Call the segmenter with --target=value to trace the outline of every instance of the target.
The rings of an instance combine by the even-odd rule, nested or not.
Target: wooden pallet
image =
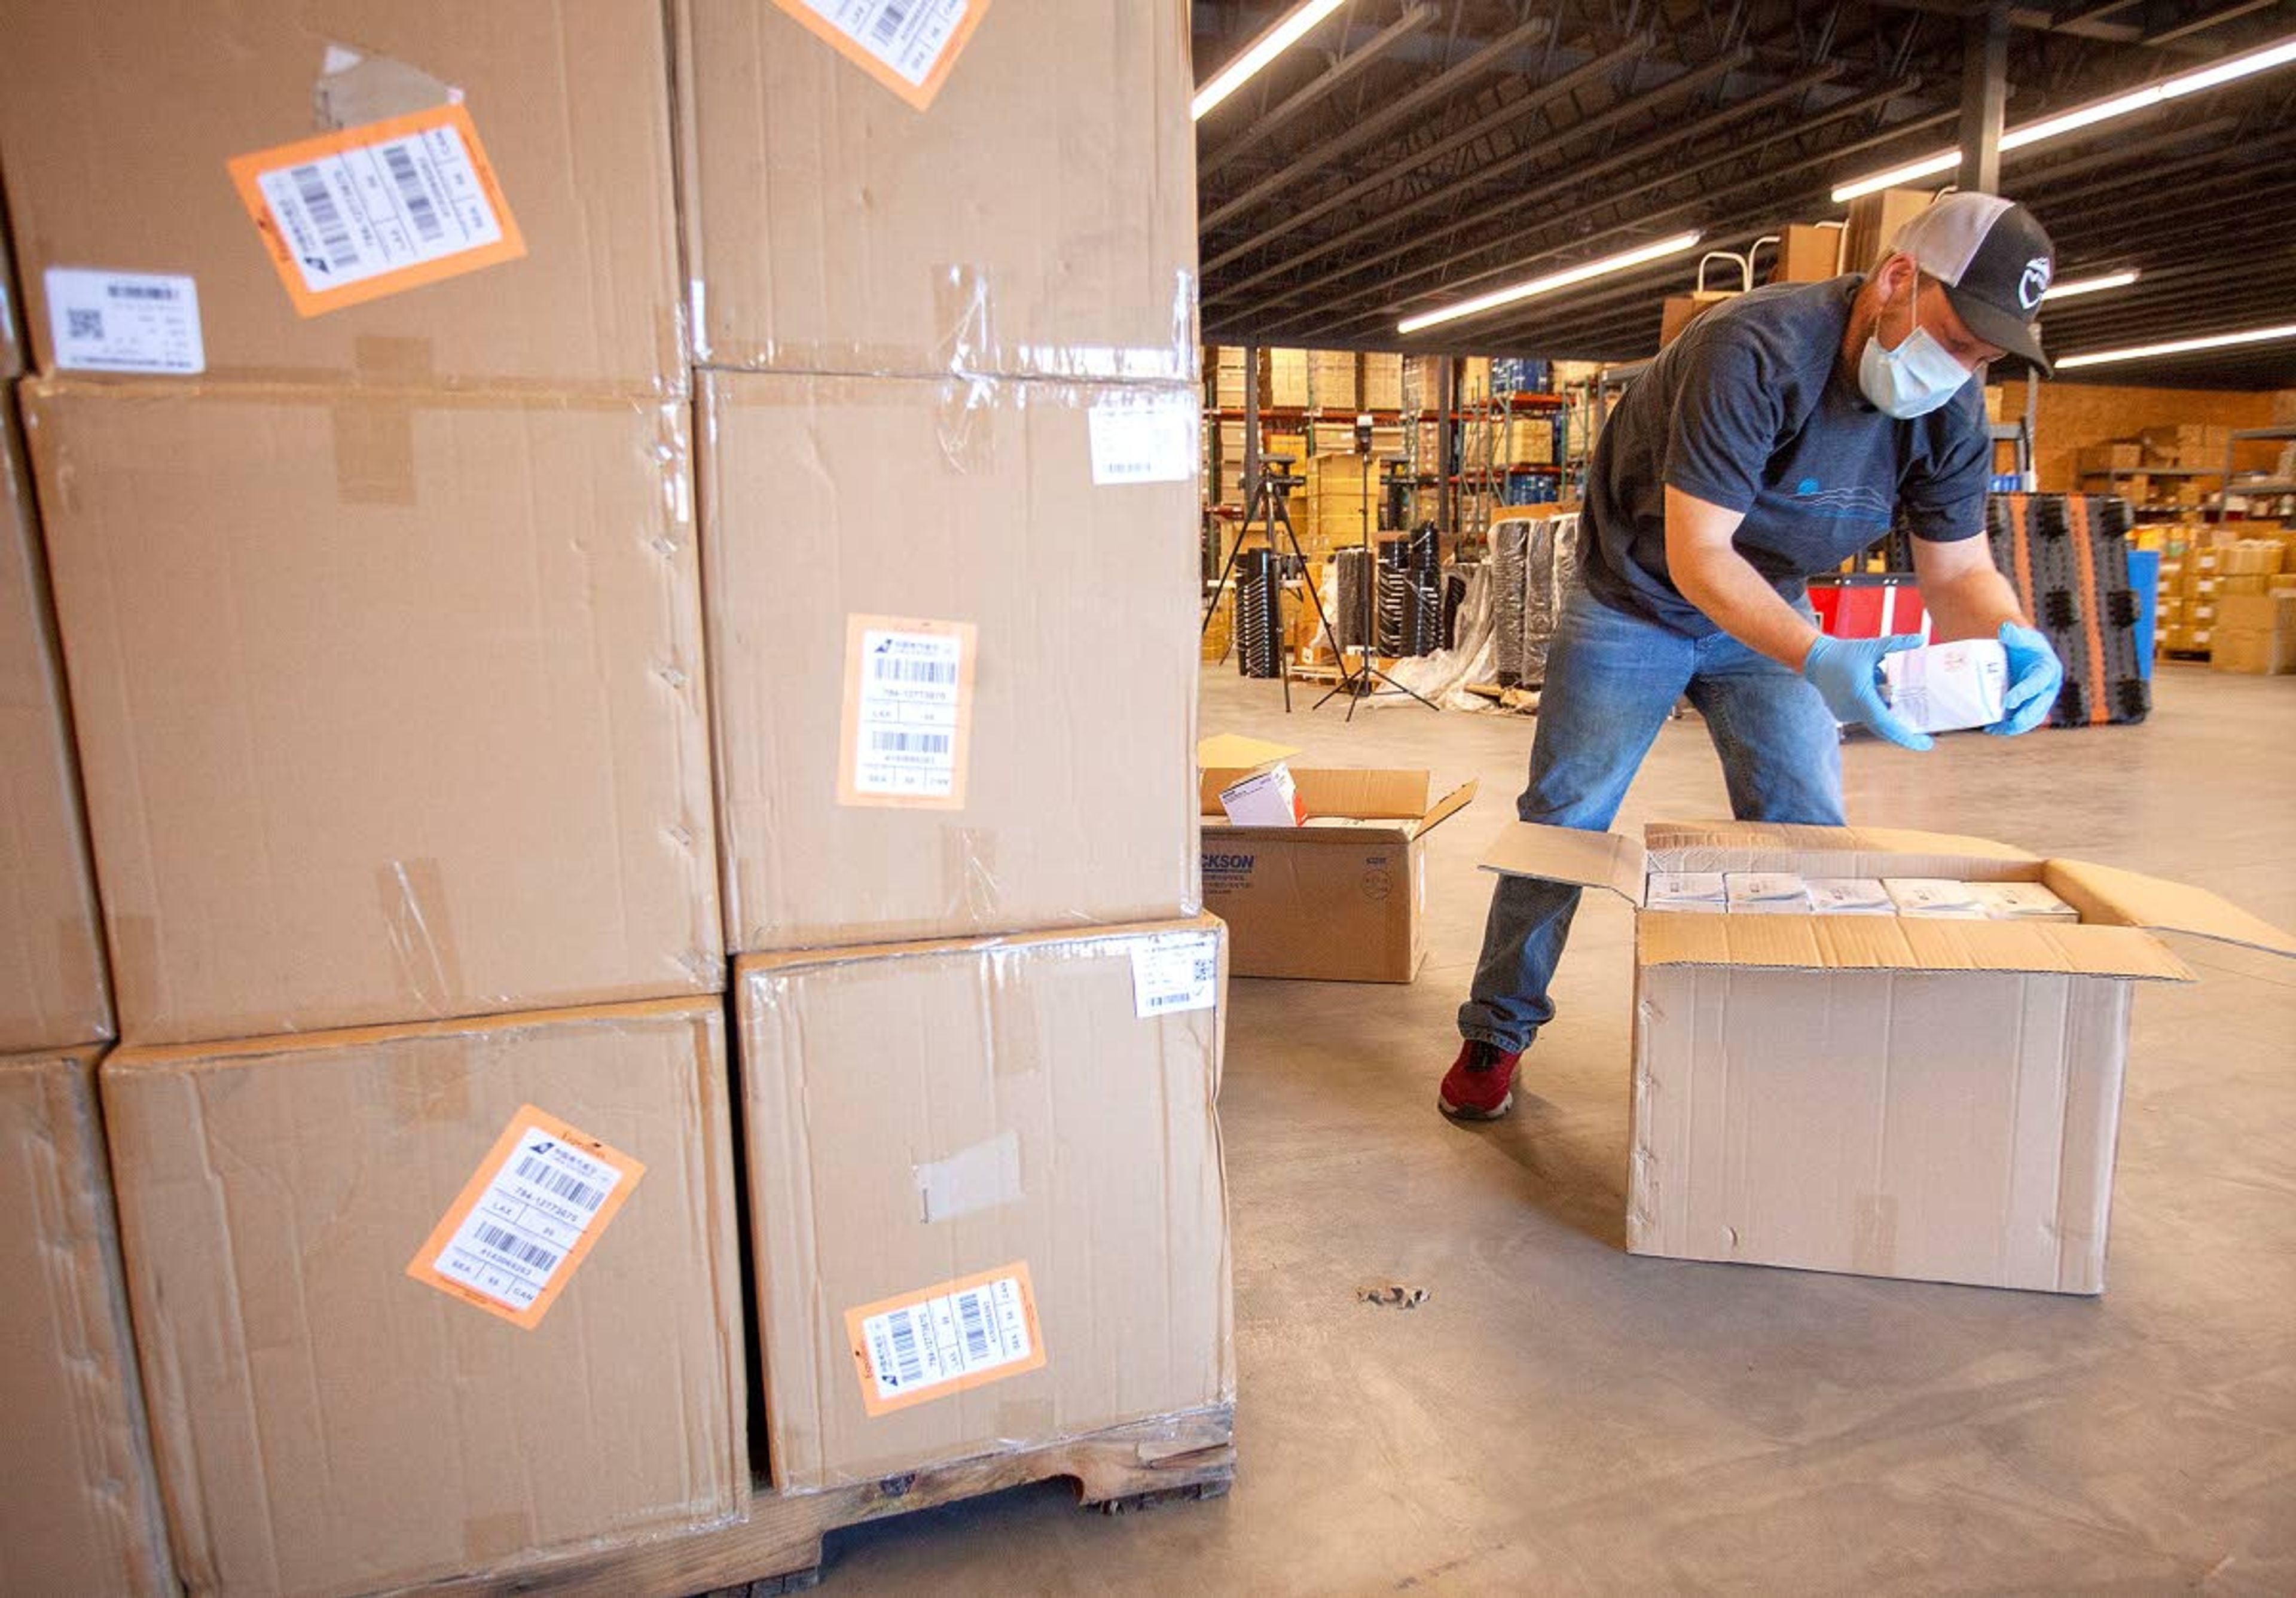
[[[1232,1404],[1224,1404],[1124,1426],[1035,1448],[963,1461],[811,1493],[779,1495],[760,1482],[747,1519],[739,1524],[519,1570],[508,1576],[449,1580],[414,1589],[426,1594],[524,1594],[628,1598],[703,1594],[709,1598],[767,1598],[811,1588],[820,1582],[824,1535],[839,1528],[1056,1478],[1073,1479],[1081,1506],[1110,1514],[1170,1501],[1215,1498],[1228,1492],[1235,1469]]]

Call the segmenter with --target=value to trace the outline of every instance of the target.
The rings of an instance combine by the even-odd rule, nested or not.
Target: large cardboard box
[[[1426,770],[1292,769],[1308,823],[1297,828],[1235,826],[1226,821],[1218,795],[1246,773],[1240,770],[1208,769],[1200,777],[1199,807],[1203,813],[1201,865],[1206,908],[1229,924],[1234,971],[1239,976],[1395,983],[1413,982],[1425,957],[1426,835],[1475,796],[1473,781],[1440,793]]]
[[[0,1058],[0,1272],[10,1285],[0,1303],[0,1590],[24,1594],[174,1595],[123,1282],[94,1080],[96,1049]]]
[[[1890,189],[1862,195],[1849,202],[1847,227],[1841,256],[1841,269],[1846,272],[1870,273],[1890,251],[1902,226],[1933,202],[1934,193],[1927,190]]]
[[[1830,280],[1842,270],[1841,255],[1845,231],[1841,227],[1793,224],[1782,229],[1776,260],[1769,279],[1772,283],[1812,283]]]
[[[1796,915],[1734,916],[1642,910],[1637,916],[1634,1098],[1627,1234],[1633,1253],[2082,1294],[2103,1292],[2113,1159],[2135,984],[2193,976],[2152,931],[2174,931],[2296,957],[2296,939],[2203,891],[2118,869],[2032,854],[1987,840],[1919,832],[1730,823],[1652,823],[1642,840],[1518,822],[1485,855],[1485,869],[1609,890],[1639,906],[1649,871],[1784,871],[1803,876],[2040,882],[2080,911],[2081,924]]]
[[[2211,647],[2211,665],[2216,671],[2269,675],[2296,671],[2296,590],[2259,595],[2228,592],[2220,597],[2213,618],[2215,629]]]
[[[1710,309],[1734,295],[1734,291],[1698,291],[1691,293],[1667,297],[1662,305],[1660,344],[1661,348],[1670,344],[1693,322]]]
[[[1176,385],[1109,387],[706,374],[703,379],[703,531],[728,935],[739,951],[1018,930],[1192,914],[1199,901],[1190,765],[1197,680],[1196,393]]]
[[[129,1042],[185,1041],[715,991],[724,981],[715,885],[698,585],[683,406],[654,400],[77,383],[39,379],[25,390],[123,1034]]]
[[[980,11],[927,109],[920,111],[779,6],[753,0],[677,0],[680,179],[697,354],[705,364],[734,368],[917,375],[967,373],[1194,381],[1200,359],[1195,327],[1196,214],[1190,43],[1185,9],[1129,0],[1002,0]]]
[[[1144,1418],[1232,1403],[1234,1374],[1224,1176],[1216,1114],[1225,974],[1219,923],[1206,918],[1044,936],[743,958],[735,974],[758,1330],[763,1345],[769,1456],[777,1486],[803,1491],[1042,1443]]]
[[[12,415],[0,415],[0,1053],[67,1047],[111,1037],[113,1026],[97,905],[82,819],[80,789],[49,606],[46,575],[30,484]]]
[[[681,387],[683,361],[664,29],[657,8],[614,0],[317,0],[291,7],[243,5],[234,0],[117,0],[92,7],[21,1],[0,8],[0,147],[33,347],[42,371],[160,351],[179,374],[196,345],[146,317],[141,338],[123,334],[117,289],[174,292],[169,311],[190,311],[207,373],[235,378],[466,382],[498,378]],[[300,152],[257,163],[285,189],[289,219],[259,231],[226,163],[338,132],[361,153]],[[406,128],[415,142],[377,144],[378,125],[402,115],[438,117],[451,95],[478,144],[457,125]],[[80,307],[111,324],[100,345],[51,311]],[[51,305],[50,270],[100,273]]]
[[[542,1557],[724,1522],[744,1512],[749,1496],[742,1317],[722,1004],[689,1000],[193,1047],[121,1050],[103,1066],[103,1084],[129,1284],[176,1562],[192,1591],[345,1594],[512,1569]]]

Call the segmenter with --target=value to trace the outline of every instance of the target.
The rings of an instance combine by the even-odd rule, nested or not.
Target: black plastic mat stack
[[[2051,726],[2066,727],[2140,722],[2149,714],[2151,694],[2136,657],[2137,598],[2129,583],[2127,536],[2133,519],[2126,500],[2109,497],[2015,494],[1993,496],[1987,504],[1988,529],[1995,563],[2014,586],[2021,602],[2052,643],[2065,666],[2066,681],[2050,717]]]
[[[1246,678],[1274,679],[1283,674],[1282,628],[1280,606],[1281,585],[1275,553],[1264,548],[1242,551],[1235,573],[1234,635],[1239,672]]]

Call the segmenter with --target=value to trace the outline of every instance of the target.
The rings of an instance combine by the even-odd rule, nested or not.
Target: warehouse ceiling
[[[1350,0],[1198,123],[1203,326],[1210,341],[1633,360],[1655,351],[1661,297],[1693,286],[1697,251],[1405,338],[1394,331],[1402,317],[1696,228],[1705,248],[1740,252],[1784,224],[1843,218],[1829,190],[1956,143],[1969,5],[1959,0],[1823,4],[1682,0]],[[2296,65],[2266,72],[2004,155],[2003,191],[2029,202],[2058,242],[2060,281],[2135,268],[2136,285],[2052,304],[2043,338],[2056,357],[2296,321]],[[2011,128],[2296,35],[2296,0],[2038,0],[2011,9],[2006,122]],[[2085,369],[2077,376],[2099,382],[2252,388],[2296,386],[2296,339]],[[1292,7],[1292,0],[1195,0],[1194,54],[1201,83]],[[1726,287],[1735,269],[1718,261],[1709,281]]]

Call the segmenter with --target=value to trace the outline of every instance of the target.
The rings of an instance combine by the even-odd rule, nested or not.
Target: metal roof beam
[[[1199,159],[1199,180],[1221,169],[1236,157],[1249,151],[1361,72],[1437,14],[1433,4],[1414,4],[1397,21],[1333,63],[1326,71],[1221,143],[1215,151]]]

